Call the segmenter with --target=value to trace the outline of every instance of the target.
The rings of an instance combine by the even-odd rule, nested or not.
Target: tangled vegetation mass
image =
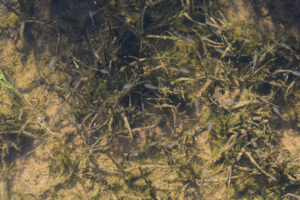
[[[300,122],[299,39],[282,26],[266,30],[246,21],[233,21],[228,14],[230,9],[225,1],[164,0],[50,1],[1,1],[0,38],[1,43],[0,106],[0,150],[1,156],[0,199],[300,199],[300,144],[292,141],[299,138]],[[265,8],[257,12],[268,13]]]

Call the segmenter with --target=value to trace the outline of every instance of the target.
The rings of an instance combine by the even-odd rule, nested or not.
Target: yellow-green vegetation
[[[9,26],[15,26],[19,21],[18,15],[17,17],[14,13],[8,13],[4,14],[2,13],[0,17],[0,20],[1,28],[7,28]]]
[[[10,171],[7,166],[13,166],[17,156],[23,156],[25,151],[36,151],[32,148],[25,150],[24,146],[42,142],[49,159],[50,176],[58,177],[43,190],[24,192],[20,189],[7,189],[8,184],[12,185],[13,181],[6,177],[0,179],[0,194],[12,199],[179,199],[286,199],[299,197],[300,179],[299,157],[281,146],[279,129],[288,129],[298,134],[300,129],[299,62],[300,43],[283,29],[273,33],[260,32],[254,25],[245,22],[233,23],[223,14],[222,1],[171,1],[167,0],[149,1],[124,0],[104,2],[98,1],[92,5],[86,3],[53,3],[49,9],[46,2],[43,9],[55,16],[55,20],[46,15],[45,20],[34,18],[41,15],[37,1],[29,1],[36,5],[30,12],[31,18],[24,17],[25,31],[21,40],[30,38],[34,42],[25,49],[33,53],[38,63],[43,63],[39,69],[39,82],[47,82],[46,90],[64,99],[57,112],[63,107],[70,107],[68,115],[75,117],[70,121],[75,130],[69,135],[58,134],[63,127],[51,127],[42,116],[42,107],[34,106],[29,97],[25,97],[11,79],[0,71],[1,101],[8,106],[5,111],[1,105],[0,139],[2,171]],[[65,82],[53,75],[56,71],[61,77],[68,77]],[[29,8],[19,9],[28,17]],[[46,37],[47,31],[52,32],[51,37]],[[6,68],[8,75],[14,69]],[[40,83],[35,87],[45,87]],[[45,51],[44,46],[50,47]]]

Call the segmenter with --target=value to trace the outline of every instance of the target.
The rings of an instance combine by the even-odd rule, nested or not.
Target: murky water
[[[151,1],[143,3],[134,1],[100,1],[72,1],[31,1],[23,6],[21,1],[10,4],[14,10],[8,11],[1,2],[0,49],[1,70],[3,74],[0,78],[0,132],[1,162],[0,199],[226,199],[260,198],[269,199],[286,199],[293,195],[300,195],[296,189],[299,185],[299,132],[299,42],[294,34],[281,33],[275,24],[273,28],[278,32],[275,38],[260,28],[261,24],[254,26],[256,18],[252,16],[256,8],[240,1],[230,1],[230,6],[226,12],[218,8],[221,4],[198,1]],[[270,17],[261,16],[264,20],[262,24],[272,25],[275,21],[272,10],[268,10]],[[20,17],[20,13],[24,14],[25,21]],[[236,20],[244,17],[244,21]],[[293,30],[292,25],[286,25]]]

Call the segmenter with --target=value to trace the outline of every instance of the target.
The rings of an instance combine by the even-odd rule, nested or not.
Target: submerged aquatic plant
[[[15,88],[6,80],[6,79],[1,69],[0,70],[0,84],[8,88],[13,89]]]
[[[21,91],[13,80],[11,80],[12,84],[6,79],[1,69],[0,70],[0,84],[1,84],[10,89],[13,89],[16,94],[20,95],[23,100],[30,106],[36,115],[38,124],[43,128],[45,129],[47,133],[48,133],[54,137],[58,144],[58,153],[59,151],[62,157],[62,162],[66,165],[67,169],[72,171],[73,169],[73,164],[70,158],[67,148],[62,142],[58,135],[52,131],[46,123],[46,122],[39,112],[37,108],[33,105],[29,99],[25,97]]]

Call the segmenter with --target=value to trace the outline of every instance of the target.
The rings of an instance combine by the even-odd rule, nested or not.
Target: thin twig
[[[246,156],[250,159],[251,163],[255,165],[260,171],[268,177],[275,181],[277,180],[275,177],[268,173],[260,167],[256,161],[255,161],[250,152],[244,151],[246,152],[244,152]]]

